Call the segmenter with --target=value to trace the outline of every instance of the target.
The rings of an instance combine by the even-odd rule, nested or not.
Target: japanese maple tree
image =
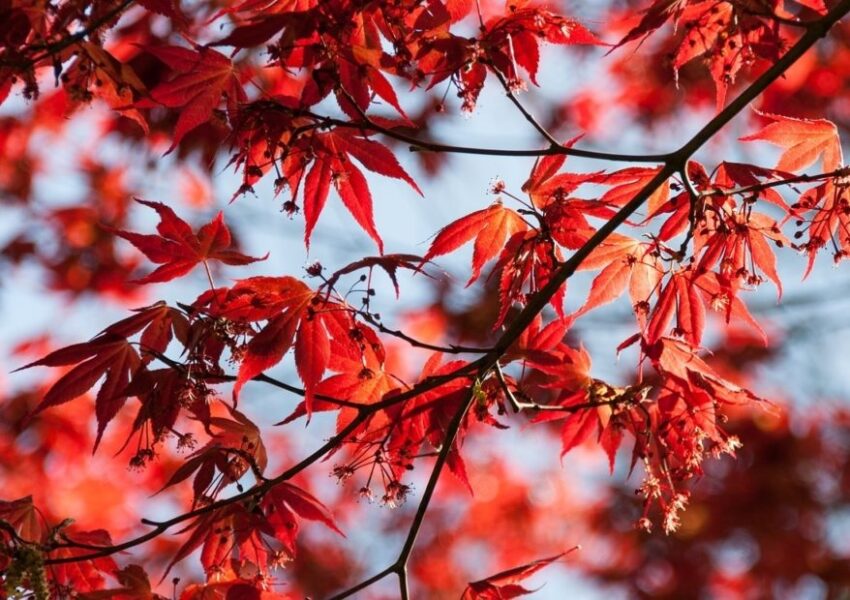
[[[742,524],[715,515],[716,506],[758,508],[734,486],[747,472],[720,475],[725,495],[700,481],[752,441],[757,452],[771,435],[793,457],[846,465],[817,429],[799,435],[735,347],[775,349],[783,336],[750,299],[763,287],[777,303],[789,296],[785,265],[805,280],[820,262],[841,263],[850,253],[850,172],[843,162],[841,133],[850,126],[850,0],[634,0],[585,4],[528,0],[198,0],[3,1],[0,5],[0,181],[5,213],[0,264],[12,274],[36,273],[45,290],[72,307],[97,306],[98,321],[77,337],[57,314],[43,335],[31,335],[10,350],[10,385],[0,398],[0,466],[5,480],[0,509],[0,564],[4,598],[134,598],[459,597],[466,600],[520,597],[536,590],[527,579],[563,563],[635,593],[680,594],[689,568],[710,593],[758,595],[783,575],[773,562],[749,579],[719,580],[699,559]],[[557,507],[533,508],[533,476],[521,476],[491,450],[512,445],[526,461],[562,460],[565,482],[587,447],[598,447],[603,465],[638,492],[629,502],[610,489],[598,503],[587,503],[547,476]],[[471,184],[458,199],[435,190],[440,178],[486,172],[492,178],[488,198]],[[654,586],[624,572],[663,556],[674,574]],[[581,557],[578,547],[610,539],[622,552],[605,567]],[[648,532],[687,544],[681,532],[706,538],[676,556],[653,549]],[[618,337],[593,318],[618,305],[628,310],[626,333]],[[409,216],[424,206],[438,221],[424,235]],[[382,550],[358,558],[368,539],[383,539]],[[488,121],[480,105],[501,100],[498,116]],[[523,147],[511,135],[507,120],[528,133]],[[622,355],[620,376],[598,366]],[[848,578],[837,558],[828,585]],[[502,180],[498,160],[522,175]],[[487,561],[472,559],[476,543],[486,548]],[[271,204],[280,224],[256,211]],[[771,478],[753,475],[752,484],[770,488]],[[405,510],[369,512],[369,503]]]

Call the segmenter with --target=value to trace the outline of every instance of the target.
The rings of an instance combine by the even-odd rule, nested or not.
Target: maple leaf
[[[596,36],[575,20],[525,2],[506,2],[506,16],[489,19],[484,25],[482,43],[489,47],[489,57],[493,68],[506,75],[509,82],[516,85],[519,81],[516,67],[521,66],[528,74],[532,82],[536,84],[540,52],[539,45],[541,41],[562,45],[595,45],[601,43]]]
[[[94,93],[108,103],[113,110],[137,123],[145,134],[149,133],[148,124],[140,112],[133,104],[134,94],[139,95],[147,92],[144,84],[129,64],[121,62],[99,45],[89,42],[81,42],[78,47],[80,51],[76,61],[64,75],[69,80],[83,86],[92,76],[101,83],[94,87]]]
[[[698,347],[701,341],[705,320],[705,309],[690,270],[681,270],[673,274],[659,294],[659,299],[650,317],[646,332],[646,339],[648,343],[652,343],[667,334],[668,325],[675,313],[677,317],[676,334],[682,336],[692,347]]]
[[[400,164],[394,154],[384,145],[368,138],[357,135],[353,132],[340,129],[333,133],[334,144],[339,150],[348,154],[354,158],[370,171],[388,177],[402,180],[409,184],[420,196],[423,194],[420,188]]]
[[[798,226],[807,225],[808,238],[806,242],[793,246],[808,253],[808,262],[804,277],[808,277],[814,264],[817,253],[832,240],[833,246],[833,259],[836,264],[850,255],[850,238],[845,233],[850,230],[850,213],[847,209],[850,204],[847,194],[847,187],[842,182],[844,177],[836,177],[806,191],[792,207],[792,214],[799,218]],[[806,232],[800,228],[793,236],[798,240]]]
[[[754,165],[724,161],[718,166],[713,184],[727,190],[735,189],[737,187],[753,187],[758,190],[758,197],[778,207],[785,213],[790,212],[790,208],[777,190],[769,187],[758,188],[760,184],[783,179],[786,175],[783,171],[768,169]]]
[[[562,258],[559,248],[534,229],[520,230],[509,238],[502,251],[492,272],[498,276],[499,288],[500,312],[492,329],[496,330],[503,324],[515,302],[523,304],[529,295],[547,284]],[[563,306],[566,290],[566,281],[550,298],[549,303],[559,317],[564,317]]]
[[[209,311],[212,316],[247,322],[267,321],[258,331],[253,333],[244,350],[233,392],[235,402],[245,383],[281,361],[294,345],[296,369],[305,385],[305,398],[308,415],[312,408],[313,398],[317,387],[331,359],[331,347],[327,327],[335,312],[348,312],[312,290],[302,282],[292,277],[256,277],[240,281],[229,290],[214,290],[207,293],[206,301],[211,301]]]
[[[513,210],[504,207],[501,202],[496,202],[487,208],[471,213],[446,226],[438,232],[420,266],[435,257],[450,253],[475,238],[472,262],[472,273],[466,285],[471,285],[480,275],[481,270],[488,261],[496,257],[505,245],[505,239],[528,228],[520,215]]]
[[[0,569],[8,597],[34,592],[45,573],[54,596],[158,600],[144,569],[197,552],[203,569],[181,568],[182,599],[248,600],[281,597],[270,588],[318,596],[380,594],[370,586],[389,572],[412,568],[423,596],[443,597],[453,582],[467,600],[525,596],[523,579],[559,557],[546,558],[461,586],[452,560],[487,537],[488,553],[507,566],[566,516],[586,518],[599,534],[617,528],[611,546],[630,550],[590,569],[608,579],[622,557],[638,568],[633,588],[645,595],[653,560],[621,525],[624,504],[621,492],[571,502],[572,487],[547,484],[541,509],[539,482],[500,460],[481,459],[499,440],[483,439],[461,452],[463,439],[477,422],[499,427],[491,411],[503,411],[509,399],[539,422],[559,419],[562,452],[596,441],[611,467],[627,433],[634,441],[632,460],[645,466],[644,514],[657,503],[671,531],[703,457],[735,449],[722,430],[725,405],[756,400],[736,382],[750,379],[752,360],[766,356],[728,335],[710,356],[700,354],[707,309],[761,331],[739,294],[769,279],[780,287],[774,243],[809,253],[830,247],[836,262],[850,255],[850,189],[836,130],[848,127],[844,0],[624,0],[581,8],[607,34],[638,41],[661,27],[661,39],[624,58],[567,100],[553,95],[537,121],[518,93],[549,69],[541,44],[599,44],[593,33],[540,0],[238,0],[231,2],[156,0],[85,2],[4,1],[0,9],[0,101],[21,91],[0,121],[0,188],[22,216],[5,223],[0,262],[45,269],[51,289],[89,295],[146,293],[123,283],[141,257],[115,258],[116,238],[97,229],[100,220],[125,230],[131,185],[146,185],[135,164],[158,171],[149,151],[169,138],[167,168],[194,164],[213,174],[226,145],[242,175],[240,194],[271,173],[275,196],[288,187],[285,213],[304,212],[307,245],[332,191],[382,255],[346,257],[336,273],[307,272],[323,282],[314,290],[295,277],[255,277],[208,290],[178,310],[159,301],[134,311],[87,342],[21,360],[61,368],[49,383],[6,393],[0,403],[0,470],[6,490],[28,489],[46,499],[37,511],[29,498],[0,503]],[[435,259],[465,247],[472,256],[470,284],[491,268],[491,280],[472,305],[454,297],[449,284],[417,279],[435,292],[426,314],[412,318],[409,331],[387,328],[371,307],[349,307],[341,277],[382,268],[398,291],[398,270],[421,270],[429,257],[384,253],[368,170],[420,189],[396,157],[409,146],[432,178],[440,167],[475,169],[446,159],[453,154],[538,157],[513,212],[501,205],[458,218],[437,233],[429,253]],[[494,73],[530,134],[598,126],[596,141],[652,135],[694,154],[742,109],[740,101],[702,127],[683,113],[703,114],[713,80],[718,104],[748,66],[761,75],[739,98],[760,96],[764,106],[810,119],[766,116],[770,124],[753,136],[780,147],[779,169],[727,162],[708,169],[678,153],[622,155],[609,148],[570,152],[573,141],[518,149],[498,142],[470,147],[449,112],[472,109]],[[322,460],[341,459],[337,473],[386,490],[394,506],[436,456],[446,472],[482,491],[464,516],[464,502],[449,506],[459,486],[431,477],[433,535],[416,536],[423,510],[409,529],[405,558],[372,577],[328,535],[296,539],[306,519],[339,532],[328,506],[284,477],[308,475]],[[239,265],[258,260],[232,251],[223,216],[196,232],[164,206],[145,203],[159,213],[158,235],[122,234],[155,262],[148,280],[169,281],[213,260]],[[332,410],[320,424],[341,433],[306,449],[285,431],[267,450],[257,423],[226,407],[213,389],[235,379],[234,400],[250,378],[305,396],[291,417]],[[606,335],[597,322],[569,330],[587,312],[627,294],[639,331],[617,348],[637,344],[639,386],[616,388],[590,376],[590,354],[564,340]],[[129,396],[140,401],[130,437],[139,437],[139,454],[207,435],[182,461],[165,450],[131,481],[102,457],[90,465],[78,459],[81,451],[115,419]],[[76,204],[52,209],[42,181],[65,167],[64,138],[81,134],[92,150],[70,158],[84,188]],[[146,533],[127,530],[137,499],[167,480],[174,510]],[[563,151],[632,165],[610,173],[567,173]],[[566,284],[576,269],[591,271],[587,299],[576,313],[563,315]],[[82,522],[112,528],[122,541],[114,545],[106,531],[75,534],[59,520],[69,510]],[[291,368],[304,390],[260,375],[292,354]],[[705,503],[686,529],[710,537],[719,526]],[[774,459],[786,425],[761,420],[750,429],[767,432]],[[473,355],[469,362],[416,355],[415,346]],[[671,559],[682,596],[702,582]],[[745,588],[748,578],[710,578],[710,591]],[[349,519],[360,516],[343,489],[330,497]],[[667,182],[644,194],[647,183],[677,168],[685,186]],[[104,555],[136,554],[140,563],[121,570]],[[273,572],[307,541],[306,555],[283,574]],[[791,177],[787,171],[821,164],[835,172]],[[792,208],[781,197],[799,183],[807,188]],[[779,227],[797,220],[798,243],[788,243]],[[385,531],[393,538],[410,520],[392,517]],[[52,68],[57,91],[37,97]],[[165,530],[179,523],[188,538],[176,542]],[[758,201],[772,202],[782,216],[762,214]],[[272,461],[285,471],[275,480],[264,476]],[[95,395],[94,417],[77,395]],[[788,437],[792,453],[812,445]],[[633,236],[607,235],[620,222]],[[41,411],[30,432],[22,416]],[[215,44],[232,44],[233,55],[218,54]],[[835,116],[835,125],[816,118],[825,111]],[[634,132],[610,129],[628,121]]]
[[[211,582],[203,584],[191,584],[185,587],[180,595],[179,600],[296,600],[295,596],[280,592],[276,592],[258,588],[255,580],[237,578],[225,581]]]
[[[55,585],[76,590],[80,592],[88,592],[101,589],[105,586],[105,574],[112,575],[119,568],[110,556],[62,563],[51,566],[51,577]],[[65,534],[71,544],[77,542],[82,545],[101,547],[112,547],[112,541],[108,532],[102,529],[69,533]],[[51,552],[51,558],[69,558],[89,554],[90,550],[83,547],[65,547],[58,548]]]
[[[523,184],[522,189],[530,198],[535,206],[544,210],[551,201],[564,198],[584,184],[598,181],[603,172],[583,173],[558,173],[565,163],[567,154],[554,154],[542,157],[536,161],[528,180]],[[572,148],[582,137],[578,136],[567,141],[562,145],[566,148]]]
[[[227,505],[199,517],[190,525],[191,533],[185,543],[179,548],[166,568],[166,576],[177,563],[202,546],[201,563],[208,576],[218,572],[228,573],[227,560],[232,557],[243,564],[249,563],[260,571],[265,570],[269,557],[270,549],[262,537],[263,529],[267,529],[266,521],[263,515],[248,508],[241,504],[236,503]],[[294,523],[289,529],[298,529]]]
[[[756,266],[776,285],[780,300],[782,295],[782,286],[778,275],[776,257],[767,240],[771,240],[780,247],[791,244],[782,233],[776,221],[764,214],[755,212],[741,213],[728,206],[716,209],[704,217],[704,225],[695,236],[694,255],[702,255],[697,266],[697,272],[704,272],[714,267],[718,262],[721,266],[720,272],[727,279],[739,278],[743,283],[753,286],[758,284],[763,280],[755,271]]]
[[[365,177],[352,161],[351,156],[370,171],[407,182],[418,194],[423,195],[420,189],[387,148],[379,143],[343,130],[314,136],[314,151],[316,158],[304,180],[305,243],[308,248],[312,232],[325,205],[332,184],[346,208],[360,226],[377,244],[379,251],[383,254],[383,243],[375,227],[371,194]],[[303,164],[296,169],[303,170]]]
[[[813,164],[822,156],[824,172],[831,172],[843,166],[843,156],[837,129],[834,123],[824,119],[810,120],[756,112],[760,116],[773,121],[758,132],[741,138],[742,141],[766,141],[784,149],[775,168],[780,171],[798,172]]]
[[[514,343],[505,355],[505,361],[511,361],[519,359],[527,360],[530,364],[558,364],[563,361],[564,356],[562,350],[566,347],[562,342],[572,322],[572,318],[560,318],[554,319],[544,327],[542,327],[542,320],[538,315]]]
[[[262,504],[270,519],[276,518],[285,513],[284,508],[288,508],[297,515],[305,519],[320,522],[333,531],[343,537],[346,537],[336,524],[332,514],[329,509],[316,498],[305,490],[288,482],[283,482],[272,488],[264,498]]]
[[[765,346],[769,343],[765,332],[747,308],[745,303],[737,296],[740,288],[740,281],[732,280],[714,272],[706,272],[699,276],[695,281],[697,289],[703,296],[707,305],[713,310],[724,315],[726,323],[730,322],[733,316],[744,323],[760,336]]]
[[[87,592],[80,595],[81,600],[166,600],[165,597],[153,592],[148,575],[140,565],[131,564],[121,569],[117,569],[112,574],[121,587]]]
[[[100,335],[105,334],[128,338],[141,332],[139,340],[139,346],[143,364],[146,364],[166,350],[176,331],[179,338],[186,339],[189,326],[186,316],[178,310],[168,306],[164,301],[159,301],[153,305],[133,310],[136,314],[114,323],[103,330]]]
[[[575,318],[593,309],[611,302],[618,298],[628,286],[630,300],[640,326],[644,326],[649,306],[648,301],[663,277],[663,269],[654,243],[641,243],[630,237],[619,234],[612,234],[607,240],[595,248],[579,268],[581,270],[602,268],[594,279],[587,299],[584,304],[573,316]]]
[[[217,260],[229,265],[244,265],[263,260],[268,257],[253,257],[228,249],[231,245],[231,234],[225,223],[221,212],[209,223],[201,227],[197,234],[193,233],[190,226],[176,215],[170,207],[162,203],[136,199],[136,201],[157,211],[160,217],[160,222],[157,227],[158,235],[148,235],[115,229],[115,234],[129,241],[151,261],[162,266],[135,282],[140,283],[166,282],[189,273],[198,264],[206,264],[208,260]]]
[[[685,6],[691,0],[656,0],[650,7],[644,10],[644,14],[639,23],[628,32],[615,47],[616,48],[636,39],[643,38],[647,36],[659,28],[669,19],[674,16],[678,18]]]
[[[38,360],[17,369],[26,369],[36,366],[48,366],[52,367],[76,365],[56,381],[47,392],[39,405],[32,411],[33,416],[46,409],[72,400],[88,392],[105,375],[104,383],[99,390],[95,400],[95,410],[98,424],[95,450],[98,446],[106,426],[117,414],[127,399],[126,389],[132,376],[140,365],[140,359],[135,349],[125,338],[112,334],[105,334],[95,338],[89,342],[73,345],[57,350]]]
[[[143,6],[150,11],[168,17],[180,30],[184,30],[188,27],[189,23],[188,17],[184,14],[180,8],[178,0],[139,0],[139,4]]]
[[[612,187],[599,199],[601,203],[617,206],[623,206],[645,187],[659,172],[660,168],[632,167],[599,176],[595,179],[599,184]],[[666,183],[658,186],[646,201],[647,211],[647,219],[654,215],[657,211],[669,199],[669,187]]]
[[[534,592],[523,587],[519,583],[565,555],[565,552],[557,555],[533,561],[529,563],[500,572],[485,579],[470,583],[464,592],[460,600],[500,600],[520,597]]]
[[[351,319],[348,311],[330,311],[325,313],[325,325],[331,337],[333,350],[329,357],[327,369],[335,373],[319,382],[315,389],[315,395],[342,399],[362,405],[374,404],[398,387],[398,382],[383,368],[386,357],[384,348],[374,330]],[[340,410],[336,426],[340,429],[357,414],[353,408],[342,408],[337,404],[316,399],[313,403],[312,410],[319,411]],[[311,412],[305,401],[301,402],[291,414],[279,424],[284,425]]]
[[[299,371],[309,388],[308,394],[312,394],[313,387],[318,381],[316,374],[321,375],[328,360],[329,348],[321,321],[323,317],[309,306],[317,295],[305,284],[291,277],[278,278],[257,278],[241,282],[239,290],[270,288],[274,296],[274,307],[265,311],[269,313],[252,320],[268,319],[267,323],[249,341],[241,362],[233,394],[235,400],[246,382],[279,362],[297,340]],[[312,343],[316,349],[315,354],[307,354],[307,348]],[[251,302],[250,295],[243,295],[238,300]],[[314,361],[309,365],[305,364],[306,360]],[[225,304],[224,311],[229,311]]]
[[[200,48],[196,50],[173,46],[165,47],[147,47],[145,49],[178,73],[174,78],[155,87],[150,93],[151,102],[141,102],[136,105],[147,108],[160,104],[170,108],[182,108],[174,130],[172,144],[166,153],[173,151],[187,133],[210,120],[216,107],[220,104],[222,96],[226,97],[230,109],[235,110],[237,103],[245,101],[247,97],[239,81],[238,76],[230,59],[209,48]]]
[[[342,531],[337,527],[329,510],[313,496],[304,490],[286,481],[275,486],[266,493],[258,506],[250,507],[240,503],[230,504],[196,519],[191,526],[192,533],[170,561],[166,573],[178,562],[202,546],[201,561],[207,574],[222,571],[228,558],[233,557],[237,565],[241,563],[250,562],[261,572],[267,572],[270,558],[278,552],[272,543],[277,544],[292,559],[296,554],[295,540],[300,527],[297,517],[320,522],[343,537]]]
[[[258,428],[255,423],[238,410],[227,407],[233,419],[214,417],[209,419],[208,428],[211,432],[211,439],[204,447],[192,453],[189,457],[171,476],[158,493],[183,481],[197,471],[193,484],[195,503],[204,498],[216,497],[226,485],[236,482],[250,469],[255,470],[255,475],[261,475],[266,468],[268,461],[267,452]],[[216,471],[220,472],[220,478],[215,477]],[[215,480],[215,487],[209,490]]]
[[[750,401],[763,401],[758,396],[720,376],[712,367],[707,364],[687,342],[663,336],[653,343],[642,342],[642,350],[651,361],[655,369],[664,376],[676,378],[681,386],[689,391],[693,388],[693,394],[699,394],[700,390],[707,391],[715,401],[736,404],[740,404]]]
[[[751,9],[748,5],[735,2],[710,0],[657,0],[646,11],[640,22],[618,43],[617,47],[635,39],[644,38],[658,29],[671,18],[684,33],[678,46],[671,56],[677,78],[679,69],[692,60],[702,57],[707,65],[716,88],[716,102],[718,109],[724,105],[727,88],[734,83],[736,76],[741,69],[751,63],[756,57],[776,61],[784,48],[784,42],[770,16],[774,9],[768,8]]]
[[[440,448],[453,417],[468,396],[470,382],[465,378],[457,378],[422,394],[401,406],[390,409],[390,442],[388,450],[397,453],[399,460],[389,467],[395,469],[395,475],[399,480],[404,474],[404,469],[397,466],[406,464],[410,455],[415,454],[426,440],[434,448]],[[451,471],[463,484],[472,493],[464,462],[460,452],[460,448],[469,423],[468,419],[463,420],[447,457],[447,465]],[[442,353],[437,352],[431,355],[423,367],[419,381],[456,372],[468,364],[463,361],[450,361],[442,364]]]
[[[820,14],[827,14],[827,8],[824,0],[793,0],[798,4],[805,7],[809,8],[814,11]]]
[[[17,536],[28,542],[40,543],[48,533],[47,527],[43,522],[34,503],[31,495],[11,501],[0,500],[0,521],[10,526]],[[0,527],[0,539],[8,540],[9,531]]]

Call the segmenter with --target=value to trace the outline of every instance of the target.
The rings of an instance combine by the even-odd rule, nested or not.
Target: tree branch
[[[412,337],[400,330],[390,328],[378,321],[369,313],[362,311],[357,311],[357,314],[381,332],[402,340],[414,347],[450,354],[485,354],[493,349],[491,348],[469,347],[464,345],[452,344],[444,346],[427,343]]]
[[[51,43],[33,44],[29,46],[29,50],[45,50],[42,54],[33,58],[26,59],[23,64],[19,62],[6,60],[0,58],[0,66],[9,67],[17,67],[30,68],[42,60],[51,56],[81,41],[87,36],[93,33],[99,28],[105,25],[114,18],[118,16],[135,1],[133,0],[124,0],[113,9],[91,23],[83,29],[56,42]]]
[[[88,554],[68,557],[51,558],[45,559],[45,565],[71,563],[105,557],[132,548],[155,538],[174,526],[194,518],[220,509],[234,503],[261,496],[277,485],[288,480],[322,458],[329,451],[335,447],[362,424],[366,421],[373,411],[361,410],[351,422],[319,448],[300,462],[272,479],[266,480],[250,489],[228,498],[219,500],[161,522],[143,521],[144,524],[156,523],[155,529],[119,544],[108,546]]]
[[[542,137],[553,147],[561,147],[561,145],[534,117],[520,102],[511,89],[501,72],[493,68],[493,71],[505,90],[505,94],[523,116]]]
[[[376,124],[367,117],[361,122],[353,122],[320,115],[302,110],[300,114],[321,120],[325,125],[360,130],[370,130],[396,140],[410,144],[410,151],[422,151],[489,156],[516,157],[537,157],[551,155],[564,155],[604,161],[647,163],[660,163],[670,158],[670,154],[632,154],[603,152],[566,147],[559,144],[538,150],[532,149],[511,150],[495,148],[472,147],[446,144],[422,140]]]
[[[391,573],[395,573],[399,579],[401,598],[407,598],[409,593],[407,579],[407,565],[441,474],[455,441],[464,417],[474,402],[474,395],[471,388],[462,406],[454,415],[448,426],[434,466],[422,497],[415,513],[403,546],[396,561],[384,570],[332,597],[331,600],[342,600],[349,597]]]

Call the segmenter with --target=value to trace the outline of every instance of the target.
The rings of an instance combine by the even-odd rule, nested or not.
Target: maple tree
[[[61,326],[13,347],[13,391],[3,391],[0,457],[6,483],[0,505],[0,562],[4,597],[138,598],[460,597],[466,600],[520,597],[535,591],[526,580],[561,563],[634,594],[681,597],[692,583],[724,597],[756,597],[809,574],[768,555],[752,577],[733,577],[703,558],[745,527],[761,546],[802,544],[826,587],[848,585],[846,564],[794,528],[771,532],[780,510],[759,526],[744,518],[763,501],[807,511],[810,530],[829,518],[827,501],[733,463],[711,489],[700,485],[743,446],[751,460],[771,461],[765,444],[781,445],[789,461],[832,463],[845,473],[848,452],[833,447],[821,421],[803,435],[788,425],[795,417],[762,392],[743,351],[770,353],[781,337],[749,300],[766,282],[782,302],[781,257],[801,253],[804,280],[827,253],[835,265],[850,255],[850,172],[843,162],[841,133],[848,128],[850,0],[652,0],[600,3],[587,18],[579,7],[528,0],[246,0],[237,2],[8,0],[0,5],[0,183],[9,220],[0,249],[3,268],[36,271],[52,293],[72,305],[100,302],[122,311],[71,342]],[[401,206],[448,204],[430,188],[460,157],[479,158],[479,172],[504,157],[523,171],[517,184],[493,179],[488,200],[434,226],[425,251],[404,239],[388,240],[380,215],[384,194]],[[534,508],[532,485],[487,451],[518,440],[538,440],[568,467],[586,447],[598,446],[611,474],[627,475],[638,496],[627,500],[615,486],[589,503],[554,482],[557,508]],[[534,137],[526,147],[453,144],[453,129],[472,128],[481,105],[502,95],[501,119],[512,117]],[[294,246],[246,253],[262,220],[249,213],[260,202],[277,206],[308,260],[301,265]],[[393,543],[363,561],[344,548],[373,500],[388,508],[370,533]],[[591,342],[603,329],[591,320],[611,305],[629,306],[628,331],[602,355]],[[568,64],[589,65],[589,75],[565,93],[547,71]],[[578,546],[608,540],[621,551],[606,565],[583,559]],[[317,251],[338,198],[349,229]],[[463,565],[462,550],[484,543],[487,571]],[[610,378],[592,364],[623,354],[627,375]],[[206,211],[219,191],[230,203],[196,227],[191,210]],[[433,297],[414,308],[393,301],[419,288]],[[846,439],[846,410],[822,418]],[[462,289],[444,270],[462,265]],[[342,244],[359,238],[354,252],[340,258]],[[673,545],[652,545],[650,535],[666,535]],[[329,473],[341,484],[335,489],[318,478]],[[637,138],[621,135],[626,120]]]

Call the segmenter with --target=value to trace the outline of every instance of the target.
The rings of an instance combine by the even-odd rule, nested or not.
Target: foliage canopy
[[[805,277],[820,259],[839,263],[850,254],[850,174],[843,160],[840,132],[850,124],[849,0],[639,0],[603,3],[593,9],[530,0],[201,0],[5,0],[0,6],[0,180],[5,210],[22,217],[9,226],[0,257],[9,269],[35,265],[55,295],[83,302],[109,298],[126,312],[87,341],[68,344],[60,327],[13,349],[17,368],[38,369],[35,383],[3,398],[0,462],[8,481],[0,507],[0,560],[6,597],[160,598],[171,575],[179,598],[412,597],[512,598],[532,593],[526,580],[552,563],[582,563],[574,546],[605,539],[651,569],[648,531],[660,529],[678,543],[690,536],[708,543],[748,525],[724,523],[713,510],[734,498],[729,511],[759,510],[735,493],[739,481],[770,488],[766,474],[728,471],[717,479],[730,496],[699,488],[709,463],[746,445],[788,447],[789,460],[847,461],[826,442],[824,421],[847,440],[847,415],[835,412],[796,438],[785,412],[755,391],[754,365],[783,343],[747,299],[764,283],[783,296],[778,255],[803,253]],[[492,181],[493,199],[440,224],[424,251],[385,242],[377,216],[388,179],[411,193],[395,202],[440,204],[427,184],[454,168],[455,155],[479,157],[479,171],[501,158],[525,164],[524,184]],[[626,500],[610,490],[591,506],[560,488],[549,508],[534,508],[535,474],[524,482],[506,458],[483,457],[506,439],[557,440],[565,466],[586,446],[599,446],[611,470],[641,478],[627,527],[615,515]],[[334,266],[242,251],[259,224],[241,214],[253,201],[272,202],[303,228],[303,247],[313,255],[331,200],[349,213],[344,236],[369,241]],[[524,148],[451,143],[446,131],[475,121],[478,103],[492,93],[506,100],[501,115],[526,125],[536,142]],[[758,595],[792,571],[765,562],[750,580],[707,573],[694,544],[664,560],[728,598]],[[595,374],[587,341],[605,328],[593,319],[609,303],[630,306],[629,334],[611,345],[629,361],[626,383]],[[370,501],[411,510],[388,513],[353,536],[384,536],[398,546],[382,565],[354,558],[348,537]],[[72,167],[85,199],[67,204],[44,197],[44,184],[61,155]],[[223,166],[239,175],[226,207],[197,227],[189,209],[210,207],[210,181],[224,181]],[[65,486],[63,468],[83,469],[119,483],[108,494]],[[826,586],[849,584],[847,562],[812,548],[831,569],[819,573]],[[600,581],[623,581],[627,560],[581,566]],[[462,569],[464,547],[485,543],[493,570]],[[631,579],[631,592],[681,597],[685,588],[668,577],[663,587]],[[426,289],[436,299],[407,313],[392,304],[407,289]],[[587,75],[568,91],[547,73],[560,65],[582,65]],[[155,198],[136,196],[148,172],[177,182]],[[466,293],[441,269],[464,256]],[[575,523],[555,539],[531,535],[558,519]],[[822,516],[827,508],[802,494],[794,509]],[[316,477],[329,471],[342,484],[336,491]],[[628,123],[638,136],[631,142],[616,133]],[[709,142],[733,149],[719,161]],[[587,275],[586,293],[566,284]]]

